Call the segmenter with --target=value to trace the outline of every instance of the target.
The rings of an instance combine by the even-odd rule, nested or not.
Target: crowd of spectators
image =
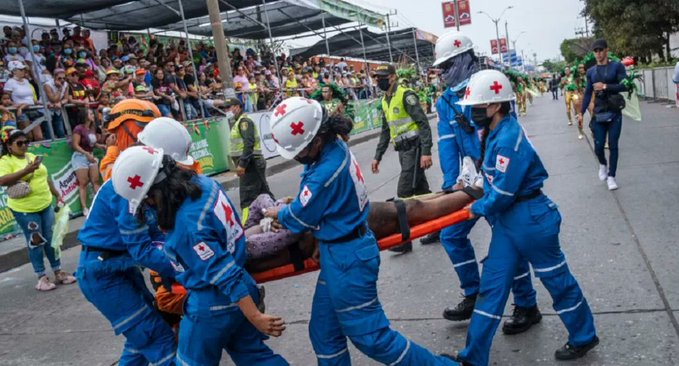
[[[223,97],[223,86],[214,46],[198,41],[191,41],[193,60],[185,39],[170,39],[166,42],[140,35],[130,35],[109,42],[109,47],[97,50],[88,30],[80,27],[53,29],[40,35],[40,39],[30,39],[21,27],[4,26],[0,43],[0,121],[3,126],[11,125],[24,129],[32,123],[41,125],[32,129],[27,137],[32,141],[64,137],[78,125],[86,122],[80,109],[93,109],[99,130],[106,110],[122,99],[131,97],[152,100],[163,114],[181,120],[188,120],[215,114]],[[283,54],[275,57],[267,50],[257,53],[251,47],[243,50],[236,48],[230,52],[234,86],[246,112],[268,109],[278,98],[296,95],[307,96],[322,83],[335,82],[354,99],[367,99],[374,95],[373,81],[363,69],[357,70],[343,59],[335,63],[319,59],[290,58]],[[52,129],[45,122],[47,113],[51,117]]]

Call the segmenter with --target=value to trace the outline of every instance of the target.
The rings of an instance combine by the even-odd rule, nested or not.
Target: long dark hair
[[[342,113],[336,112],[331,115],[326,117],[326,111],[324,107],[323,113],[325,121],[322,124],[317,134],[317,136],[322,138],[324,143],[333,141],[337,138],[338,134],[343,140],[348,141],[350,132],[353,128],[353,120]]]
[[[163,230],[172,230],[175,226],[176,215],[179,208],[187,198],[194,200],[199,198],[202,193],[201,189],[192,179],[196,174],[194,171],[179,167],[173,159],[166,155],[163,158],[162,167],[158,173],[158,176],[164,175],[167,177],[158,183],[153,185],[147,196],[154,198],[159,227]]]
[[[4,156],[10,153],[9,150],[9,146],[13,144],[19,137],[28,137],[22,130],[18,129],[12,129],[8,131],[3,131],[0,139],[1,147],[0,156]]]

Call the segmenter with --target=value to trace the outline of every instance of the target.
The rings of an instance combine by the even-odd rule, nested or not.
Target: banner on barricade
[[[229,157],[229,125],[226,118],[195,121],[186,126],[190,133],[193,142],[189,152],[192,157],[199,162],[205,175],[214,175],[229,170],[231,163]]]

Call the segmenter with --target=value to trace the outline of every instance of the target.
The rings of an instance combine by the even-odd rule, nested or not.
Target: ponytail
[[[339,112],[335,112],[327,118],[327,119],[320,128],[318,135],[322,137],[325,142],[333,141],[338,135],[345,141],[349,141],[349,135],[353,128],[353,120],[347,116]]]

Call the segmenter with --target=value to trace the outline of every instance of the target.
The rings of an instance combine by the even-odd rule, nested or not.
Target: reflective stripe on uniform
[[[566,260],[563,261],[557,265],[550,267],[540,269],[538,268],[533,268],[534,272],[543,273],[552,271],[561,267],[565,265],[566,264]]]
[[[388,365],[390,366],[394,366],[400,363],[405,357],[410,348],[411,344],[410,340],[408,338],[407,340],[406,347],[397,359],[396,361],[395,361]]]
[[[232,267],[234,266],[235,262],[233,261],[229,263],[223,268],[210,280],[210,284],[215,285],[218,280]]]
[[[347,352],[348,352],[348,348],[344,348],[343,350],[338,352],[334,354],[326,355],[316,354],[316,357],[320,359],[331,359],[339,356]]]
[[[150,366],[160,366],[174,359],[177,353],[173,352],[172,353],[167,355],[157,362],[155,363],[149,363]]]
[[[378,301],[378,300],[377,296],[375,298],[365,303],[359,305],[353,306],[352,306],[338,310],[335,311],[338,313],[347,312],[364,308],[369,306]]]
[[[494,315],[483,311],[482,310],[474,309],[474,311],[473,312],[486,317],[497,320],[501,320],[501,316]]]
[[[572,307],[565,309],[561,310],[557,310],[556,313],[559,315],[564,313],[573,311],[577,309],[583,302],[583,300],[580,300],[577,304]]]
[[[529,276],[530,272],[528,271],[520,275],[514,277],[514,280],[517,280],[523,278],[527,276]]]
[[[114,326],[113,329],[116,330],[135,319],[135,318],[139,316],[147,310],[147,306],[143,306],[134,313],[128,317]]]
[[[439,136],[438,141],[446,140],[447,139],[452,139],[456,137],[456,135],[454,134],[446,134],[448,135],[443,135]]]
[[[120,234],[123,235],[131,235],[143,233],[149,230],[149,227],[145,225],[141,227],[133,230],[119,230]]]
[[[458,267],[474,263],[477,261],[474,259],[470,259],[472,260],[467,260],[467,261],[456,264],[454,264],[453,268],[458,268]]]

